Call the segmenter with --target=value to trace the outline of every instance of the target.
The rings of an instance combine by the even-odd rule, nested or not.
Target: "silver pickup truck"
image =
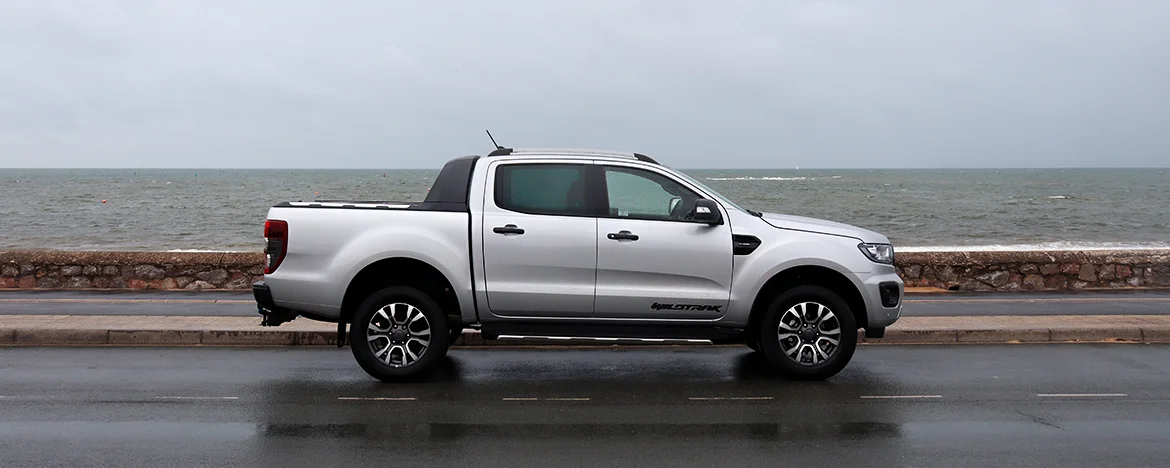
[[[826,379],[844,368],[854,353],[860,328],[870,337],[878,337],[899,318],[904,284],[895,273],[893,248],[884,235],[840,223],[754,211],[741,207],[696,180],[641,154],[587,150],[498,148],[485,156],[460,157],[446,163],[422,203],[359,201],[284,202],[269,210],[265,227],[267,261],[264,279],[252,286],[265,325],[278,325],[298,317],[337,323],[339,347],[348,339],[358,364],[373,377],[389,382],[419,376],[443,358],[451,342],[466,328],[478,329],[485,340],[516,336],[710,340],[716,343],[742,343],[763,354],[782,375],[798,379]]]

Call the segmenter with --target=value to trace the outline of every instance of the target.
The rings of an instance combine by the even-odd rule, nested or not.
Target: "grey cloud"
[[[646,152],[676,167],[892,167],[1165,166],[1170,159],[1170,87],[1170,5],[1157,1],[1100,2],[1059,0],[963,2],[915,1],[862,2],[656,1],[606,0],[559,2],[502,0],[498,2],[270,1],[235,2],[41,1],[0,2],[0,56],[6,65],[0,87],[0,167],[435,167],[447,158],[488,149],[484,127],[508,145],[601,147]]]

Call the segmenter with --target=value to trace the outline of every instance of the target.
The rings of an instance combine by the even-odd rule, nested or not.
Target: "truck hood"
[[[888,237],[870,230],[837,222],[806,217],[769,213],[763,213],[762,218],[765,222],[774,227],[784,229],[790,229],[855,238],[868,243],[889,243]]]

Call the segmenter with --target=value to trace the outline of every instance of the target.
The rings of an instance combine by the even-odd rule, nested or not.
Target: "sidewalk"
[[[0,316],[0,346],[120,345],[237,346],[332,346],[336,344],[336,325],[301,318],[277,327],[260,327],[258,317],[141,316],[14,315]],[[1018,342],[1170,342],[1170,315],[1050,315],[1034,316],[903,317],[880,339],[862,339],[863,343],[890,344],[1013,343]],[[468,331],[456,342],[457,346],[502,346],[544,344],[561,345],[611,345],[628,341],[608,342],[580,339],[534,339],[483,341],[477,332]],[[675,344],[673,341],[658,341],[651,344]]]

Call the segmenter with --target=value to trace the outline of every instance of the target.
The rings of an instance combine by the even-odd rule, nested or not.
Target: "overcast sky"
[[[671,166],[686,168],[1170,166],[1170,2],[1045,0],[782,1],[778,0],[371,1],[91,1],[3,0],[0,9],[0,167],[158,167],[437,168],[450,157],[490,151],[485,127],[505,146],[604,148],[644,152]]]

